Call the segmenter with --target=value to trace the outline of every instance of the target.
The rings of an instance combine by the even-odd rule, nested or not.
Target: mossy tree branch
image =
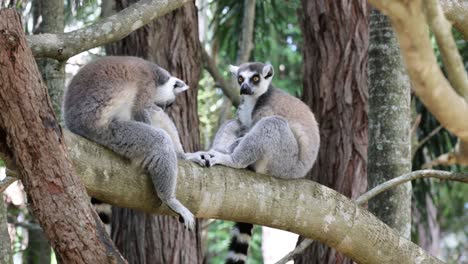
[[[44,57],[53,58],[59,60],[65,60],[78,53],[122,39],[137,29],[145,25],[156,18],[164,15],[180,7],[190,0],[141,0],[133,5],[117,13],[91,25],[68,33],[52,34],[40,34],[28,36],[28,43],[32,50],[35,57]]]
[[[177,196],[198,218],[214,218],[253,223],[291,231],[325,243],[361,263],[416,263],[416,259],[428,263],[440,263],[440,261],[430,256],[417,246],[399,235],[371,214],[342,195],[324,186],[308,180],[282,180],[243,170],[237,170],[220,166],[208,169],[186,162],[180,162],[177,192]],[[151,180],[134,166],[103,147],[65,131],[66,141],[77,172],[81,177],[90,195],[111,204],[157,214],[172,214],[166,206],[162,206],[153,190]]]

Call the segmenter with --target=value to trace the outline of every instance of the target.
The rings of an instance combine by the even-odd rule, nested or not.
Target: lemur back
[[[317,157],[320,140],[317,121],[307,105],[297,98],[290,95],[285,92],[274,87],[270,83],[270,86],[266,92],[259,97],[252,112],[252,127],[263,118],[267,117],[276,116],[284,118],[287,122],[297,142],[298,147],[297,158],[298,163],[296,168],[290,173],[283,175],[279,175],[276,177],[285,178],[302,178],[311,168]],[[266,170],[259,170],[255,169],[256,172],[276,176],[275,173],[270,173],[266,167]],[[271,154],[278,154],[277,151]]]
[[[175,190],[177,178],[177,155],[182,158],[186,157],[180,143],[177,131],[171,120],[161,109],[172,103],[178,93],[185,91],[188,87],[184,82],[170,75],[166,70],[155,64],[136,57],[105,57],[86,65],[78,72],[69,85],[64,97],[64,117],[66,126],[71,131],[88,139],[96,142],[110,149],[141,167],[150,175],[158,197],[170,208],[180,216],[187,228],[194,229],[194,219],[192,213],[175,198]],[[165,126],[161,123],[171,123]]]

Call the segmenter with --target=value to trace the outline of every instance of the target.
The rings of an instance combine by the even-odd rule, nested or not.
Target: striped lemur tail
[[[94,208],[96,211],[99,217],[103,223],[106,231],[108,235],[111,235],[111,225],[112,209],[110,204],[104,203],[99,200],[95,198],[91,197],[91,203]]]
[[[249,242],[251,241],[252,235],[253,225],[248,223],[244,223],[236,222],[231,232],[231,241],[229,246],[228,253],[225,264],[244,264],[247,262],[247,258],[249,246]]]

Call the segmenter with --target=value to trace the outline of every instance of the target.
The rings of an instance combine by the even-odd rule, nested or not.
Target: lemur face
[[[170,77],[165,83],[161,85],[156,88],[156,99],[155,104],[162,108],[164,108],[170,106],[175,100],[177,95],[189,89],[189,87],[181,80],[175,77]]]
[[[258,63],[246,63],[239,66],[239,67],[230,65],[230,70],[236,77],[238,83],[240,87],[240,94],[243,95],[258,97],[267,91],[272,79],[274,72],[272,65],[268,64]]]

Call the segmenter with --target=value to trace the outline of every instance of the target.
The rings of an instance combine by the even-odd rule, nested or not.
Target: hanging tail
[[[231,232],[231,240],[228,253],[225,264],[244,264],[247,262],[247,258],[249,246],[249,243],[252,237],[253,224],[236,222]]]

